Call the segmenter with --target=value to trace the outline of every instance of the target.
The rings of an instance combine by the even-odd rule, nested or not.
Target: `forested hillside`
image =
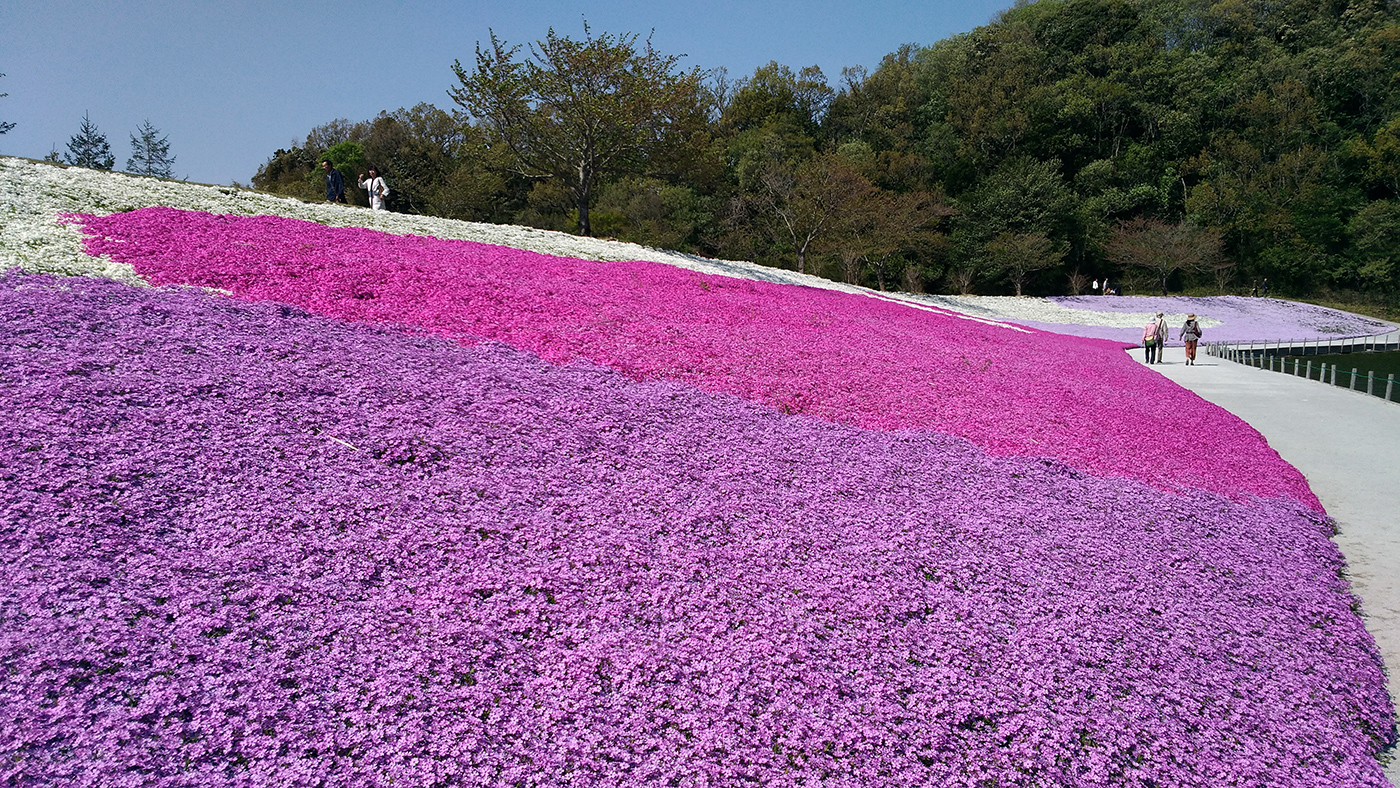
[[[675,60],[628,36],[548,37],[523,50],[495,40],[478,45],[475,63],[457,64],[450,108],[420,105],[356,123],[340,119],[314,129],[302,144],[275,153],[253,179],[258,188],[315,199],[325,197],[317,162],[330,158],[351,182],[373,162],[392,184],[394,210],[579,231],[707,255],[748,259],[882,288],[981,293],[1065,293],[1107,276],[1138,292],[1203,286],[1240,293],[1267,276],[1274,294],[1358,293],[1394,301],[1400,280],[1400,4],[1386,0],[1347,3],[1330,0],[1043,0],[1015,6],[986,27],[927,46],[903,45],[873,69],[847,68],[834,83],[819,70],[772,63],[736,80],[722,70],[682,72]],[[615,155],[569,159],[582,143],[565,128],[575,114],[590,112],[636,134]],[[605,85],[587,107],[570,104],[570,79]],[[619,94],[634,100],[620,111],[606,108]]]

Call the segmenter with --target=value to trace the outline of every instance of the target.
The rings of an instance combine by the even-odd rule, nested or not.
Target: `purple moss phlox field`
[[[1381,334],[1394,330],[1394,326],[1384,321],[1315,305],[1267,298],[1231,296],[1196,297],[1131,296],[1127,297],[1068,296],[1050,299],[1064,307],[1102,312],[1134,312],[1150,314],[1159,311],[1175,314],[1192,312],[1222,322],[1206,331],[1207,340],[1217,342],[1272,342],[1282,340],[1308,341]],[[1134,344],[1140,343],[1142,327],[1122,328],[1047,323],[1034,321],[1013,321],[1021,324],[1078,336],[1112,339]],[[1168,344],[1179,347],[1179,323],[1171,327]]]
[[[1385,786],[1375,755],[1394,735],[1379,657],[1338,574],[1343,563],[1320,513],[1283,498],[1240,502],[1205,492],[1166,493],[1132,480],[1094,478],[1049,460],[992,457],[962,439],[925,432],[877,432],[794,415],[670,382],[640,382],[583,360],[558,366],[499,343],[461,344],[200,293],[11,274],[0,281],[0,545],[0,784],[77,786],[434,785],[1222,786]]]
[[[88,251],[129,263],[152,283],[218,287],[243,298],[277,300],[343,319],[411,326],[469,341],[479,337],[498,340],[558,362],[585,357],[640,379],[667,379],[842,423],[877,429],[920,428],[966,437],[994,454],[1048,456],[1089,472],[1144,479],[1166,489],[1185,485],[1219,492],[1293,498],[1320,509],[1304,478],[1245,423],[1129,359],[1118,344],[1014,330],[839,292],[704,275],[654,262],[591,262],[469,242],[398,236],[273,217],[236,217],[152,207],[105,217],[76,216],[89,234]]]

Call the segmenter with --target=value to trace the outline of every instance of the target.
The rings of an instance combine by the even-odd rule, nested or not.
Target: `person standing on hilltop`
[[[346,203],[344,181],[340,172],[334,168],[329,160],[322,160],[321,164],[326,180],[326,198],[328,202]]]
[[[1197,321],[1195,313],[1190,313],[1187,318],[1181,330],[1179,338],[1185,341],[1186,365],[1194,365],[1196,354],[1197,344],[1202,335],[1202,331]]]
[[[360,188],[365,190],[369,196],[371,209],[379,211],[386,210],[385,201],[389,191],[382,177],[380,177],[376,168],[370,167],[368,180],[364,174],[360,174],[358,184]]]

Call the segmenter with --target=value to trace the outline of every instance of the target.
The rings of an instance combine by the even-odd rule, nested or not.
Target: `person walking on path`
[[[1197,344],[1202,335],[1202,331],[1197,321],[1195,313],[1190,313],[1187,318],[1181,330],[1179,338],[1185,342],[1186,365],[1194,365],[1196,354]]]
[[[1165,346],[1169,333],[1169,327],[1167,321],[1163,312],[1158,312],[1155,317],[1155,321],[1157,329],[1156,335],[1158,348],[1157,363],[1164,363],[1165,359]]]
[[[385,210],[385,199],[389,192],[383,178],[379,176],[376,168],[372,167],[369,170],[369,176],[367,180],[364,174],[360,174],[358,183],[359,187],[368,193],[370,201],[370,207],[374,210]]]
[[[346,203],[344,192],[345,188],[343,177],[339,171],[333,167],[329,160],[322,160],[321,164],[326,180],[326,201],[337,203]]]
[[[1150,322],[1144,327],[1143,344],[1146,349],[1146,364],[1165,363],[1165,344],[1168,334],[1168,328],[1163,312],[1158,312]]]
[[[1159,350],[1159,345],[1157,339],[1157,323],[1155,318],[1144,327],[1142,339],[1142,343],[1145,350],[1145,363],[1149,365],[1156,363]]]

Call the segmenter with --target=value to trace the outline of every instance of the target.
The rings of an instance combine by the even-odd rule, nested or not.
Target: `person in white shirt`
[[[385,200],[389,192],[383,178],[379,176],[376,168],[370,167],[368,180],[364,174],[360,174],[358,184],[360,188],[366,191],[369,196],[370,206],[373,210],[385,210]]]

